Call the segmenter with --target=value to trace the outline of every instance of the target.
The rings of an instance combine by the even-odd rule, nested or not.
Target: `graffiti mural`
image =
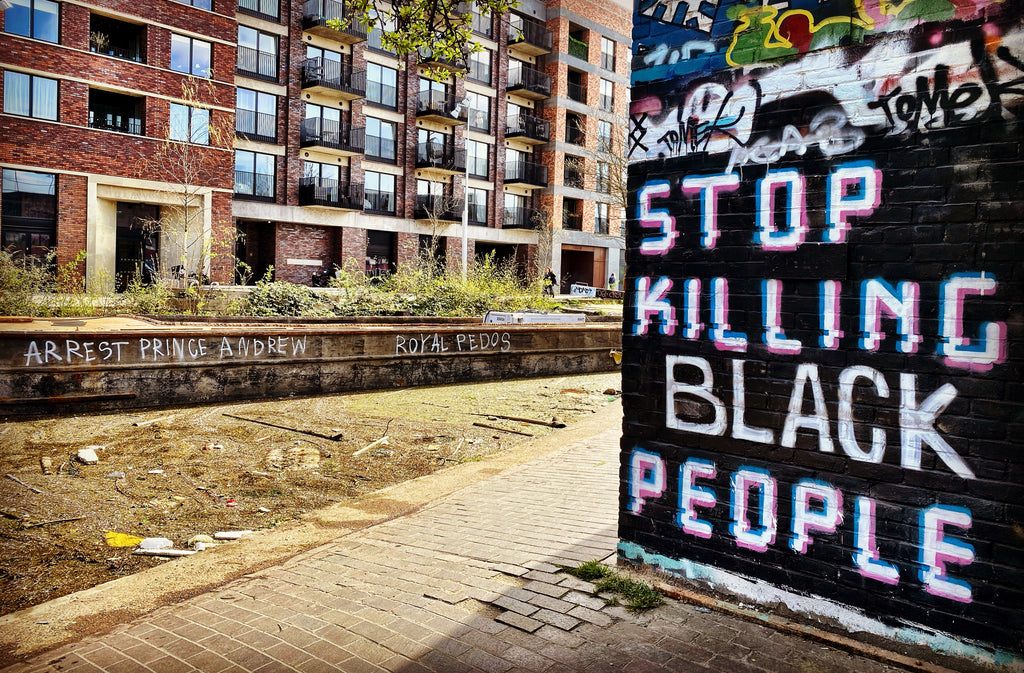
[[[899,640],[926,644],[941,653],[1018,666],[1024,655],[1024,387],[1024,2],[875,1],[639,2],[635,11],[633,89],[629,130],[630,186],[623,358],[624,423],[619,551],[622,558],[764,602],[785,602],[792,611]]]

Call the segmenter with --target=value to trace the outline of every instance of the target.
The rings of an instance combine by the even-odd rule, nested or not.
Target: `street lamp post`
[[[461,260],[461,268],[462,280],[466,281],[467,277],[468,261],[468,190],[469,168],[468,141],[466,144],[466,153],[464,181],[464,203],[462,217],[462,237]],[[467,112],[467,130],[471,111],[469,104],[470,100],[467,95],[460,102],[456,109],[456,117],[464,105]],[[465,137],[468,139],[468,129]]]

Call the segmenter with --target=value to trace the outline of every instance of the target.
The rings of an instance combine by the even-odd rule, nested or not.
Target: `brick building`
[[[527,1],[504,18],[473,15],[474,39],[485,49],[459,64],[433,63],[429,57],[399,59],[382,47],[379,30],[367,32],[357,23],[339,32],[327,26],[328,19],[344,17],[344,3],[328,0],[281,3],[277,0],[152,0],[143,11],[121,0],[99,0],[88,5],[50,0],[8,0],[0,35],[3,111],[0,115],[0,167],[3,171],[1,236],[3,247],[35,252],[55,247],[62,263],[87,250],[87,276],[92,286],[118,285],[149,261],[167,273],[172,266],[205,267],[216,282],[231,282],[236,261],[245,262],[257,278],[273,265],[275,279],[310,284],[313,274],[336,263],[382,274],[432,248],[451,269],[462,265],[464,231],[468,260],[487,254],[514,262],[523,274],[550,264],[566,281],[600,284],[622,264],[621,203],[608,172],[623,165],[607,152],[620,152],[625,138],[631,6],[578,0]],[[464,77],[427,78],[425,66],[463,70]]]

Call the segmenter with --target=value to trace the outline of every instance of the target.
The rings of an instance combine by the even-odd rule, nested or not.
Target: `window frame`
[[[257,54],[256,71],[242,70],[242,75],[246,73],[277,82],[279,77],[281,54],[280,36],[260,30],[254,27],[238,24],[237,47],[251,49]],[[263,72],[261,54],[273,56],[273,72]],[[243,32],[251,31],[255,36],[254,47],[248,40],[243,44]],[[264,50],[264,37],[273,43],[273,52]]]
[[[2,204],[0,211],[0,244],[5,250],[9,245],[2,241],[13,234],[28,236],[30,243],[24,253],[31,256],[44,256],[57,246],[57,230],[59,187],[59,175],[54,173],[7,168],[2,168],[0,172],[0,198]],[[44,217],[34,217],[12,212],[15,206],[22,204],[22,199],[7,195],[12,193],[23,194],[37,194],[49,197],[51,214]],[[7,188],[10,176],[25,175],[27,183],[31,185],[31,176],[48,178],[49,188],[44,191],[34,191],[18,192]],[[31,243],[32,238],[44,236],[53,243],[49,246],[39,246],[40,250],[36,251],[36,246]],[[21,178],[12,178],[16,183]],[[38,208],[31,211],[38,212]]]
[[[467,59],[468,72],[465,74],[468,80],[491,86],[493,82],[493,64],[494,60],[492,51],[486,48],[480,51],[470,52]],[[479,76],[478,70],[485,70],[485,76]],[[486,64],[481,60],[486,55]]]
[[[602,68],[611,72],[615,72],[616,61],[615,50],[615,41],[601,35],[601,66]]]
[[[471,139],[466,139],[466,163],[468,174],[472,177],[482,179],[489,179],[490,173],[490,152],[491,144]],[[483,147],[483,153],[482,157],[471,151],[471,148],[478,149]],[[476,171],[481,160],[483,164],[483,173]]]
[[[377,214],[395,215],[397,212],[397,180],[395,175],[376,171],[364,171],[364,211]],[[369,194],[372,192],[379,194],[390,194],[390,210],[371,208],[369,204]],[[390,192],[381,188],[382,177],[390,179]],[[377,187],[372,189],[371,185],[371,176],[375,180]]]
[[[172,102],[170,104],[168,135],[169,139],[175,142],[186,142],[198,145],[210,145],[209,132],[211,120],[211,114],[209,109]],[[177,137],[175,133],[175,116],[177,108],[179,116],[183,110],[187,122],[188,138]],[[205,113],[205,125],[197,126],[202,121],[197,121],[198,116],[201,120],[202,114],[197,115],[197,113]],[[197,131],[200,135],[200,140],[196,139]]]
[[[3,112],[7,114],[46,121],[58,121],[60,105],[60,80],[12,70],[4,70],[4,89]],[[36,114],[36,108],[39,101],[40,94],[37,90],[36,81],[53,83],[54,88],[53,99],[53,117]],[[10,97],[16,89],[8,80],[8,76],[15,77],[23,77],[28,79],[28,97],[27,101],[28,111],[23,112],[13,107],[14,99]]]
[[[276,142],[277,137],[278,95],[244,87],[236,87],[236,132],[255,138],[269,138],[268,142]],[[253,116],[253,127],[251,131],[238,128],[239,111],[250,112]],[[260,133],[260,115],[266,115],[273,118],[272,135]],[[243,107],[241,99],[241,92],[251,93],[254,103],[253,108]],[[272,103],[272,112],[266,112],[260,102],[269,98]]]
[[[234,190],[235,196],[248,197],[261,200],[276,200],[276,180],[277,168],[276,155],[235,148],[235,162],[234,166],[236,176]],[[251,172],[253,179],[251,192],[243,192],[238,189],[239,183],[237,177],[240,172],[247,172],[239,170],[239,158],[244,155],[252,155],[252,162],[253,168]],[[271,179],[269,194],[259,193],[257,187],[258,183],[257,176],[264,176],[269,175]],[[271,173],[259,172],[260,164],[258,158],[264,159],[268,157],[270,161]]]
[[[467,91],[466,96],[471,98],[471,102],[467,105],[468,110],[467,121],[468,128],[490,134],[491,130],[491,109],[493,98],[489,96],[475,92]],[[474,121],[480,113],[484,113],[483,117],[486,123],[483,127],[475,124]],[[474,103],[481,99],[486,100],[486,108],[479,108]]]
[[[397,140],[398,136],[398,123],[368,115],[365,118],[365,143],[364,156],[371,161],[378,161],[388,163],[397,163],[398,144]],[[391,144],[391,156],[387,156],[382,152],[375,154],[371,152],[371,138],[379,139],[378,148],[383,149],[385,140],[390,140]],[[371,129],[373,125],[377,126],[378,130],[387,127],[391,128],[391,138],[385,138],[381,133],[371,133]]]
[[[614,94],[614,82],[603,78],[599,78],[599,108],[606,112],[613,112],[615,103]],[[607,93],[605,92],[607,88]]]
[[[176,33],[171,33],[171,45],[169,67],[172,71],[193,75],[204,78],[210,78],[212,70],[213,56],[213,43],[205,40]],[[175,51],[174,47],[174,43],[176,39],[188,41],[188,69],[183,70],[174,66]],[[194,70],[195,63],[195,49],[196,42],[205,45],[208,49],[207,55],[208,59],[205,71],[198,71]]]
[[[61,12],[60,3],[53,0],[12,0],[12,6],[4,10],[4,33],[11,34],[56,44],[60,44]],[[43,12],[37,9],[37,5],[50,4],[55,8],[54,33],[53,39],[36,34],[43,31],[37,31],[37,16]],[[8,17],[11,12],[12,17],[16,7],[28,7],[28,23],[27,32],[23,33],[10,30],[14,21]]]
[[[398,69],[372,62],[367,62],[366,67],[366,102],[371,105],[387,109],[398,110]],[[370,74],[375,70],[379,70],[382,75],[386,72],[391,74],[392,83],[385,82],[384,78],[376,79]],[[382,100],[376,100],[371,97],[373,83],[379,86],[380,96]],[[384,95],[385,87],[390,87],[393,92],[393,102],[389,104]]]

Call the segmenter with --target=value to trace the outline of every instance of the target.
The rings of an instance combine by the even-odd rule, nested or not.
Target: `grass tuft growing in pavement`
[[[618,593],[625,601],[626,609],[633,613],[637,613],[652,609],[662,604],[663,600],[660,594],[651,586],[644,582],[619,575],[612,569],[595,560],[586,562],[577,567],[561,566],[561,570],[582,580],[595,583],[594,595],[606,592]],[[609,599],[606,604],[616,604],[616,599]]]

